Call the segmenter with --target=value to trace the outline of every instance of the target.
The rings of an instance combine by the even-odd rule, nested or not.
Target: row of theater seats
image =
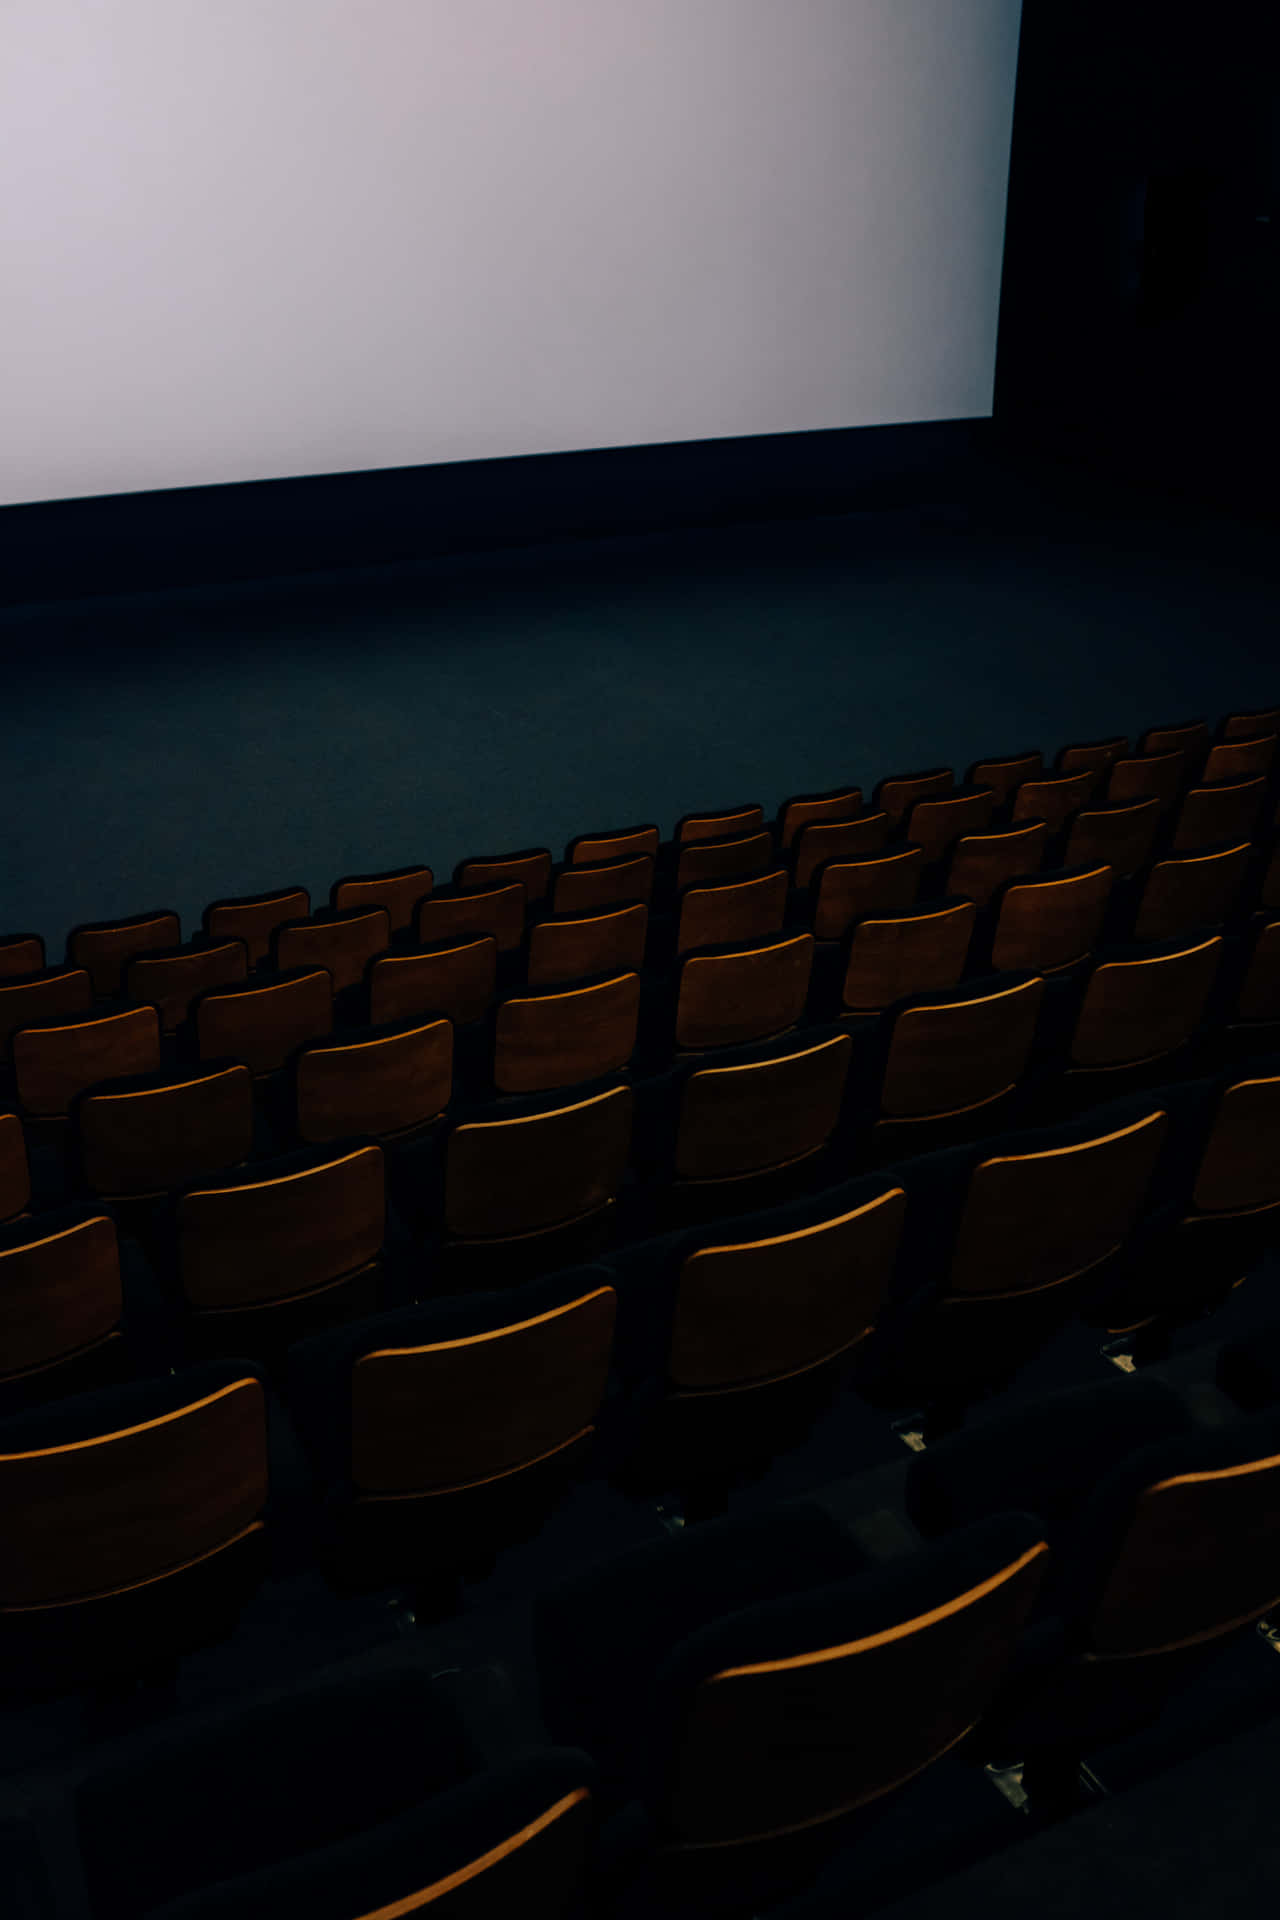
[[[858,1845],[879,1813],[927,1771],[1021,1760],[1033,1806],[1067,1801],[1080,1754],[1156,1722],[1171,1696],[1280,1602],[1280,1327],[1167,1368],[1059,1393],[975,1425],[893,1468],[851,1477],[806,1500],[704,1525],[600,1561],[538,1591],[532,1605],[533,1709],[505,1675],[507,1711],[494,1715],[482,1673],[435,1677],[407,1645],[147,1738],[50,1786],[21,1831],[0,1832],[0,1859],[23,1861],[29,1887],[39,1880],[57,1816],[75,1837],[78,1920],[264,1920],[285,1911],[336,1920],[407,1914],[592,1916],[764,1912],[833,1862],[858,1886]]]

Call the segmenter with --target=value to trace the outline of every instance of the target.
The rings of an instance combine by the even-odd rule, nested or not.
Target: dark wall
[[[1136,4],[1128,0],[1024,0],[997,376],[996,439],[1001,448],[1038,451],[1192,499],[1273,512],[1278,502],[1275,450],[1280,404],[1276,364],[1280,317],[1280,8],[1238,4]]]

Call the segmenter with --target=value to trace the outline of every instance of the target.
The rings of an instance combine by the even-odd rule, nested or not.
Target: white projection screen
[[[978,417],[991,413],[1020,0],[4,0],[0,7],[0,148],[6,185],[0,216],[0,498],[4,503],[561,451]]]

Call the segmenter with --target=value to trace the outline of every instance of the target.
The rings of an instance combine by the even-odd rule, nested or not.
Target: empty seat
[[[842,822],[810,822],[801,827],[792,844],[794,883],[800,889],[810,887],[818,870],[832,860],[849,861],[868,859],[884,851],[895,823],[885,811],[876,811]]]
[[[977,788],[989,786],[997,795],[997,806],[1003,806],[1021,783],[1038,775],[1043,770],[1043,757],[1039,750],[1030,750],[1017,754],[978,761],[972,765],[966,775],[966,785]]]
[[[676,845],[682,846],[695,841],[740,838],[759,831],[764,825],[764,807],[756,803],[747,804],[706,812],[687,814],[678,821],[673,838]]]
[[[8,1061],[13,1034],[24,1027],[89,1012],[93,1001],[92,983],[87,970],[81,967],[57,967],[30,974],[0,978],[0,1060]]]
[[[0,1407],[74,1393],[118,1376],[122,1369],[124,1344],[121,1328],[124,1305],[116,1227],[108,1216],[81,1212],[58,1212],[24,1220],[0,1229]]]
[[[990,963],[997,972],[1027,969],[1046,975],[1080,963],[1098,944],[1112,890],[1113,876],[1109,865],[1058,870],[1008,882],[999,892],[991,938]]]
[[[476,1293],[374,1317],[294,1345],[289,1356],[289,1404],[320,1481],[329,1486],[333,1530],[325,1564],[340,1584],[374,1588],[396,1577],[429,1586],[468,1569],[520,1531],[531,1531],[591,1447],[609,1371],[618,1296],[605,1273],[588,1268],[531,1282],[517,1293]]]
[[[105,1198],[137,1197],[175,1190],[194,1178],[239,1164],[248,1156],[253,1140],[253,1083],[249,1068],[241,1063],[219,1062],[105,1080],[88,1088],[74,1103],[73,1120],[80,1175],[90,1191]]]
[[[1201,775],[1202,782],[1231,781],[1270,776],[1275,769],[1276,735],[1272,733],[1258,738],[1225,742],[1214,745],[1207,753]]]
[[[13,1036],[12,1054],[18,1100],[24,1114],[41,1120],[66,1116],[79,1093],[97,1081],[131,1074],[156,1072],[161,1067],[161,1034],[159,1016],[154,1007],[140,1007],[67,1021],[50,1021],[21,1030]]]
[[[304,887],[292,886],[253,895],[215,900],[206,907],[203,917],[204,931],[213,938],[241,938],[246,942],[251,966],[261,966],[269,955],[272,935],[277,927],[287,922],[306,918],[310,913],[310,895]]]
[[[1206,720],[1194,720],[1149,729],[1141,735],[1137,742],[1136,751],[1139,756],[1163,755],[1172,752],[1182,752],[1189,764],[1205,752],[1209,746],[1210,730]]]
[[[1174,852],[1192,851],[1216,844],[1252,839],[1266,796],[1266,781],[1260,776],[1245,779],[1218,781],[1211,785],[1199,784],[1187,790],[1179,806],[1171,843]]]
[[[351,988],[362,980],[367,963],[390,945],[390,915],[386,906],[321,911],[307,920],[292,921],[276,928],[272,936],[272,965],[277,973],[323,966],[331,975],[335,993]]]
[[[1272,845],[1260,878],[1258,901],[1261,907],[1268,910],[1280,910],[1280,837]]]
[[[10,1676],[64,1686],[115,1670],[152,1667],[165,1657],[226,1634],[265,1569],[264,1511],[268,1496],[266,1403],[261,1378],[242,1362],[216,1361],[175,1374],[84,1393],[0,1421],[0,1526],[7,1548],[0,1573],[0,1656]]]
[[[1256,915],[1251,928],[1239,984],[1232,1009],[1232,1018],[1244,1027],[1280,1022],[1280,919],[1268,913]]]
[[[649,903],[653,890],[655,862],[652,853],[636,853],[597,863],[569,865],[556,875],[552,888],[552,912],[559,913],[589,912],[599,908],[635,902]]]
[[[1068,868],[1094,867],[1107,863],[1119,878],[1128,877],[1146,864],[1151,857],[1161,825],[1160,803],[1154,797],[1136,801],[1102,805],[1090,804],[1080,810],[1072,820],[1062,858],[1063,865]]]
[[[954,783],[954,771],[950,768],[936,768],[917,773],[882,778],[873,790],[870,804],[872,810],[885,812],[895,825],[901,824],[918,800],[949,791]]]
[[[944,1417],[978,1393],[998,1388],[1054,1333],[1074,1307],[1085,1283],[1093,1287],[1114,1262],[1142,1215],[1169,1131],[1168,1114],[1154,1101],[1134,1118],[1131,1100],[1065,1127],[1028,1131],[990,1148],[971,1150],[961,1203],[942,1260],[898,1333],[892,1353],[878,1353],[879,1397],[916,1401]]]
[[[628,1086],[615,1086],[589,1097],[527,1107],[458,1123],[450,1133],[446,1153],[444,1225],[452,1245],[450,1273],[487,1284],[510,1283],[548,1268],[595,1255],[607,1245],[630,1150],[634,1097]]]
[[[660,830],[656,824],[645,824],[635,827],[581,834],[568,843],[565,858],[568,865],[609,863],[620,859],[647,855],[656,858],[660,842]]]
[[[1220,934],[1188,945],[1170,943],[1167,950],[1110,957],[1095,964],[1088,976],[1069,1045],[1069,1074],[1100,1073],[1166,1058],[1188,1042],[1199,1026],[1221,961],[1223,943]]]
[[[451,1095],[453,1067],[453,1027],[447,1018],[430,1015],[349,1032],[305,1044],[293,1057],[290,1069],[297,1136],[305,1144],[323,1144],[360,1136],[389,1139],[412,1134],[439,1118]]]
[[[544,1722],[590,1751],[618,1799],[638,1799],[648,1812],[658,1850],[656,1911],[766,1911],[846,1833],[845,1822],[884,1799],[948,1751],[979,1721],[1011,1664],[1016,1638],[1032,1607],[1047,1560],[1042,1522],[1009,1510],[938,1544],[877,1563],[810,1501],[707,1525],[599,1563],[538,1597],[533,1621]]]
[[[181,940],[179,916],[171,910],[158,909],[121,920],[82,924],[68,933],[66,959],[69,966],[85,968],[89,972],[96,998],[107,998],[120,992],[126,963],[133,955],[151,948],[171,948]]]
[[[501,1093],[527,1093],[572,1086],[616,1072],[628,1064],[635,1048],[641,984],[637,972],[630,971],[568,987],[534,989],[507,998],[495,1009],[493,1083]]]
[[[527,981],[532,988],[582,980],[594,975],[642,971],[648,923],[648,908],[640,902],[580,914],[564,913],[550,915],[534,923],[528,934]]]
[[[527,903],[539,902],[546,896],[550,883],[553,857],[547,848],[531,848],[507,855],[471,857],[459,863],[454,870],[454,885],[462,891],[487,891],[498,885],[524,882]]]
[[[1175,853],[1153,864],[1146,876],[1134,914],[1133,939],[1166,939],[1200,927],[1219,927],[1228,919],[1241,892],[1251,852],[1247,842],[1236,846],[1188,853]]]
[[[27,975],[44,971],[46,961],[44,940],[40,935],[19,933],[0,937],[0,981],[16,975]]]
[[[1093,742],[1071,744],[1061,748],[1055,762],[1055,770],[1062,773],[1089,771],[1093,777],[1092,793],[1104,785],[1111,765],[1129,752],[1129,741],[1121,735]]]
[[[673,1158],[674,1178],[720,1207],[734,1203],[731,1182],[745,1183],[750,1201],[759,1191],[759,1175],[797,1167],[817,1156],[832,1138],[840,1121],[852,1050],[851,1037],[840,1033],[807,1045],[792,1041],[784,1051],[771,1050],[768,1056],[721,1066],[700,1067],[685,1080],[680,1103]]]
[[[1052,834],[1059,833],[1087,802],[1093,789],[1093,773],[1087,769],[1043,775],[1022,782],[1015,791],[1011,811],[1011,821],[1044,821]]]
[[[1027,821],[1014,827],[996,832],[966,834],[954,843],[947,875],[946,891],[984,906],[1004,881],[1036,872],[1042,866],[1049,833],[1047,822]]]
[[[297,1152],[189,1186],[174,1202],[175,1273],[199,1343],[223,1351],[267,1353],[336,1319],[375,1310],[386,1225],[385,1159],[378,1145],[366,1144],[336,1153]]]
[[[26,1144],[21,1122],[14,1113],[0,1113],[0,1223],[11,1221],[26,1211],[31,1201],[31,1183]]]
[[[392,933],[403,932],[412,926],[415,910],[419,902],[431,894],[434,883],[433,869],[425,865],[410,865],[376,874],[346,876],[334,882],[330,894],[330,907],[339,911],[378,906],[388,909]]]
[[[978,912],[971,900],[950,899],[916,906],[894,916],[869,916],[856,922],[846,937],[839,1011],[853,1013],[881,1011],[906,995],[956,986],[963,974]]]
[[[564,1920],[579,1912],[592,1816],[593,1773],[585,1755],[540,1746],[487,1764],[451,1693],[413,1648],[401,1646],[330,1668],[288,1691],[245,1699],[165,1729],[140,1749],[98,1764],[76,1787],[76,1824],[93,1920],[132,1920],[139,1915],[196,1920],[265,1920],[281,1911],[338,1916],[517,1911]]]
[[[926,860],[922,848],[908,847],[896,851],[850,860],[833,858],[814,872],[813,932],[818,941],[838,940],[857,919],[906,911],[915,903]]]
[[[928,865],[941,860],[957,838],[966,833],[980,833],[987,827],[994,811],[997,797],[994,789],[953,788],[945,794],[925,797],[915,802],[906,817],[904,830],[908,843],[921,846]]]
[[[325,968],[301,968],[274,978],[259,978],[245,984],[209,990],[198,997],[190,1012],[195,1045],[200,1060],[230,1058],[244,1062],[257,1079],[279,1072],[298,1047],[331,1031],[333,1015],[333,982]]]
[[[834,789],[820,794],[794,795],[783,802],[778,814],[777,831],[779,851],[785,853],[805,826],[815,822],[829,823],[852,820],[860,813],[862,806],[862,789],[854,786]]]
[[[414,950],[392,951],[374,958],[366,967],[365,986],[369,1024],[379,1025],[430,1012],[442,1013],[459,1026],[481,1019],[493,1004],[496,988],[498,957],[497,941],[492,934],[463,935]]]
[[[523,881],[516,881],[483,888],[465,890],[439,889],[428,900],[418,903],[415,924],[415,937],[421,946],[431,946],[469,934],[492,934],[501,953],[517,951],[524,937],[526,895]]]
[[[803,932],[777,935],[685,955],[679,967],[675,1016],[676,1047],[687,1050],[731,1045],[780,1034],[799,1021],[807,999],[814,947],[813,935]]]
[[[714,839],[702,837],[681,847],[675,870],[675,886],[677,893],[691,885],[709,883],[759,873],[769,867],[773,859],[773,846],[771,833],[763,830],[748,834]]]
[[[1106,799],[1114,804],[1149,798],[1157,799],[1162,815],[1171,811],[1176,804],[1184,779],[1187,757],[1182,751],[1168,751],[1139,757],[1120,759],[1112,763],[1106,789]]]
[[[139,954],[126,963],[123,989],[128,1000],[156,1006],[160,1014],[162,1029],[167,1033],[177,1030],[187,1018],[193,1000],[204,990],[246,980],[249,966],[246,943],[239,938],[214,941],[204,935],[183,946]]]
[[[778,868],[756,877],[708,886],[690,886],[680,895],[676,934],[676,955],[698,947],[772,935],[782,930],[790,884],[785,869]]]
[[[1222,740],[1247,739],[1269,734],[1280,734],[1280,706],[1233,713],[1224,717],[1219,728],[1219,736]]]
[[[936,997],[922,996],[905,1002],[891,1016],[879,1093],[878,1138],[885,1151],[898,1150],[898,1140],[919,1122],[968,1119],[1014,1092],[1031,1058],[1044,987],[1041,978],[999,974]]]

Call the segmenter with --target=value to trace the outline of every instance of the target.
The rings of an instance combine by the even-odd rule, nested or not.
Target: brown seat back
[[[1088,768],[1076,771],[1045,775],[1022,782],[1015,792],[1011,814],[1012,821],[1042,820],[1053,834],[1060,832],[1066,824],[1086,803],[1093,789],[1093,774]]]
[[[268,1492],[266,1405],[261,1381],[247,1375],[176,1410],[76,1442],[0,1456],[0,1530],[8,1546],[0,1573],[0,1611],[72,1604],[182,1572],[257,1529]]]
[[[949,900],[930,907],[918,907],[898,917],[870,917],[857,923],[851,937],[841,995],[843,1008],[850,1012],[879,1012],[906,995],[941,990],[957,985],[963,973],[977,917],[977,907],[969,900]]]
[[[1145,798],[1156,798],[1162,814],[1171,810],[1177,800],[1184,776],[1187,757],[1181,750],[1116,760],[1112,765],[1106,790],[1107,799],[1113,803],[1123,803]]]
[[[649,910],[643,903],[635,902],[579,915],[559,914],[535,923],[529,934],[527,977],[530,987],[546,986],[582,980],[601,973],[640,972],[643,967]]]
[[[954,1247],[948,1285],[952,1293],[983,1295],[1033,1291],[1077,1278],[1108,1257],[1124,1242],[1138,1218],[1168,1132],[1168,1114],[1159,1108],[1128,1126],[1067,1146],[1036,1152],[993,1156],[973,1169]]]
[[[954,784],[954,770],[950,768],[936,768],[917,773],[886,777],[878,783],[871,796],[871,808],[885,812],[895,825],[900,824],[920,799],[948,792]]]
[[[809,888],[819,868],[831,861],[851,862],[871,858],[883,852],[895,824],[887,812],[875,811],[847,821],[809,823],[801,828],[793,843],[794,881],[797,888]]]
[[[927,797],[915,802],[906,818],[905,831],[908,843],[923,847],[927,865],[942,859],[955,840],[965,833],[981,833],[989,823],[995,808],[997,796],[990,788],[974,793],[958,791],[934,797]]]
[[[0,1250],[0,1378],[8,1379],[44,1367],[106,1341],[119,1327],[123,1306],[118,1244],[114,1221],[98,1215],[49,1232],[34,1219],[22,1244]]]
[[[1206,757],[1201,778],[1203,782],[1232,781],[1269,776],[1274,769],[1276,748],[1276,734],[1258,738],[1220,743],[1212,747]]]
[[[14,1113],[0,1114],[0,1223],[10,1221],[28,1208],[31,1198],[31,1183],[25,1137],[20,1120]]]
[[[391,952],[373,959],[366,973],[370,1022],[376,1025],[411,1018],[430,1011],[445,1014],[458,1026],[483,1018],[493,1003],[496,988],[498,945],[492,934],[462,935],[420,952]]]
[[[36,1118],[66,1116],[77,1095],[98,1080],[157,1071],[161,1065],[161,1033],[158,1013],[154,1007],[143,1007],[79,1019],[62,1025],[23,1029],[13,1036],[12,1049],[17,1095],[24,1112]]]
[[[712,1180],[730,1178],[787,1166],[819,1150],[833,1134],[840,1117],[852,1050],[850,1036],[838,1035],[765,1061],[697,1070],[685,1084],[676,1138],[675,1172],[681,1180]]]
[[[1084,1068],[1129,1065],[1172,1052],[1189,1038],[1199,1023],[1221,960],[1223,939],[1217,935],[1172,954],[1100,963],[1094,967],[1077,1020],[1071,1046],[1071,1065]]]
[[[1189,763],[1207,750],[1210,739],[1210,730],[1207,721],[1196,720],[1190,722],[1158,727],[1147,730],[1138,740],[1136,752],[1141,756],[1154,756],[1180,751]]]
[[[1043,757],[1038,749],[1015,755],[976,762],[966,775],[966,785],[978,787],[990,787],[996,793],[998,806],[1003,806],[1021,783],[1034,778],[1043,770]]]
[[[120,991],[125,965],[133,955],[151,948],[167,948],[177,945],[181,938],[179,916],[171,910],[157,910],[118,921],[87,924],[72,930],[67,941],[67,964],[86,968],[92,981],[94,994],[99,997],[113,996]]]
[[[578,864],[566,867],[555,878],[552,891],[552,909],[556,914],[586,912],[614,905],[650,901],[654,879],[654,855],[639,853],[591,864]]]
[[[1191,1200],[1197,1212],[1209,1214],[1243,1211],[1280,1205],[1280,1076],[1243,1077],[1222,1092],[1195,1180]]]
[[[451,1132],[447,1154],[444,1209],[446,1230],[460,1238],[491,1238],[532,1233],[590,1214],[605,1205],[619,1192],[631,1143],[634,1097],[630,1087],[617,1086],[577,1102],[542,1112],[460,1124]]]
[[[608,864],[621,859],[642,856],[656,857],[660,843],[660,831],[655,823],[630,828],[582,834],[570,842],[566,850],[566,864]]]
[[[572,1302],[489,1332],[416,1347],[378,1349],[357,1360],[352,1377],[352,1481],[366,1493],[428,1492],[470,1487],[528,1466],[566,1447],[592,1430],[605,1391],[618,1301],[613,1287],[594,1287]]]
[[[881,1089],[881,1109],[885,1120],[943,1118],[981,1107],[1011,1091],[1022,1075],[1031,1051],[1045,983],[1037,977],[982,994],[903,1010],[895,1019]]]
[[[1238,992],[1234,1012],[1236,1018],[1245,1022],[1280,1021],[1280,919],[1264,916],[1257,920],[1245,975]]]
[[[862,790],[858,787],[846,787],[821,794],[793,796],[783,803],[778,816],[778,845],[780,853],[785,853],[805,826],[817,822],[835,822],[848,821],[857,817],[862,807]]]
[[[998,832],[965,836],[956,841],[952,853],[946,885],[946,891],[985,906],[1003,881],[1037,872],[1042,865],[1049,831],[1046,823],[1032,821]]]
[[[751,943],[729,953],[689,955],[681,962],[676,1013],[676,1046],[686,1050],[735,1044],[782,1033],[795,1024],[805,1008],[813,959],[814,939],[809,933],[794,933]]]
[[[452,1089],[453,1029],[449,1019],[429,1016],[417,1022],[398,1023],[392,1032],[367,1038],[311,1042],[296,1057],[297,1134],[303,1142],[320,1144],[366,1134],[377,1138],[410,1132],[437,1118],[448,1103]]]
[[[1041,1540],[1023,1551],[984,1552],[981,1576],[924,1612],[909,1611],[890,1627],[827,1644],[816,1644],[803,1607],[798,1613],[795,1654],[727,1666],[696,1687],[676,1750],[665,1823],[676,1841],[718,1848],[806,1829],[874,1802],[939,1758],[979,1721],[1006,1669],[1042,1578],[1049,1548]]]
[[[992,943],[992,966],[1000,972],[1027,969],[1044,974],[1058,971],[1083,959],[1097,944],[1114,882],[1110,867],[1104,865],[1088,870],[1031,878],[1010,884],[1001,901]]]
[[[1191,851],[1212,845],[1251,839],[1266,799],[1267,782],[1260,775],[1249,779],[1221,781],[1211,785],[1197,785],[1186,792],[1180,805],[1171,845],[1174,852]]]
[[[634,971],[584,985],[513,996],[499,1006],[496,1013],[493,1076],[495,1086],[503,1093],[535,1092],[576,1085],[623,1069],[634,1051],[640,1000],[640,979]]]
[[[331,906],[339,911],[381,906],[388,910],[393,933],[411,928],[417,903],[431,894],[434,884],[433,870],[425,865],[410,865],[383,873],[345,877],[334,883],[331,892]]]
[[[1129,741],[1121,735],[1095,742],[1071,744],[1061,748],[1055,762],[1055,770],[1062,773],[1088,771],[1094,780],[1090,793],[1095,793],[1105,786],[1110,767],[1115,761],[1129,753]]]
[[[23,1028],[56,1019],[89,1013],[93,999],[92,983],[86,968],[64,967],[44,970],[37,975],[0,980],[0,1059],[9,1060],[13,1034]]]
[[[676,867],[675,882],[677,893],[688,886],[720,881],[762,872],[772,864],[773,856],[772,836],[764,830],[754,833],[712,840],[700,839],[682,848]]]
[[[207,1060],[230,1058],[244,1062],[256,1077],[280,1071],[297,1047],[331,1032],[333,1012],[333,984],[328,969],[315,968],[277,980],[266,980],[238,990],[214,991],[199,997],[193,1012],[199,1058]]]
[[[870,1332],[892,1280],[905,1215],[906,1195],[896,1186],[863,1205],[818,1224],[765,1239],[702,1248],[688,1255],[681,1266],[668,1361],[668,1379],[676,1389],[695,1390],[757,1383],[810,1367],[853,1347]]]
[[[516,881],[482,889],[478,888],[450,895],[438,894],[419,904],[416,915],[415,934],[420,945],[429,946],[457,939],[464,934],[492,934],[500,952],[513,951],[520,946],[524,933],[526,898],[523,881]]]
[[[1280,734],[1280,706],[1249,711],[1243,711],[1225,716],[1219,729],[1222,740],[1246,739],[1273,734]]]
[[[769,936],[781,931],[785,915],[789,886],[786,870],[778,867],[762,875],[743,880],[687,889],[681,897],[675,951],[679,955],[699,947]]]
[[[310,913],[310,895],[304,887],[288,887],[257,895],[217,900],[204,909],[203,923],[205,932],[215,938],[241,938],[246,942],[251,966],[261,965],[269,955],[272,935],[277,927],[287,922],[305,919]]]
[[[905,912],[915,904],[925,863],[923,850],[916,846],[855,860],[833,860],[820,869],[813,914],[813,933],[818,940],[839,939],[856,920]]]
[[[359,984],[369,961],[386,950],[390,943],[390,913],[383,905],[334,912],[333,917],[292,922],[277,928],[272,937],[273,960],[276,971],[323,967],[331,974],[335,994]]]
[[[735,807],[683,816],[677,824],[674,836],[675,844],[682,846],[696,841],[740,838],[756,832],[764,826],[764,807],[756,802]]]
[[[463,891],[489,890],[498,885],[519,882],[524,884],[527,903],[539,902],[546,896],[551,881],[552,855],[548,848],[534,848],[507,855],[473,857],[459,863],[455,871],[455,884]]]
[[[1138,801],[1114,805],[1085,807],[1076,815],[1071,825],[1063,858],[1065,867],[1093,867],[1104,864],[1111,866],[1117,877],[1128,877],[1149,861],[1159,831],[1161,815],[1159,800],[1149,797]]]
[[[356,1271],[378,1258],[386,1231],[385,1161],[380,1148],[371,1143],[309,1167],[255,1177],[250,1167],[235,1185],[188,1189],[175,1204],[179,1281],[189,1305],[200,1310],[234,1309],[306,1293]]]
[[[1138,940],[1156,940],[1175,937],[1194,928],[1221,926],[1229,915],[1242,886],[1250,855],[1249,843],[1212,852],[1175,854],[1154,864],[1149,873],[1134,919],[1133,937]]]
[[[130,959],[125,970],[125,994],[130,1000],[158,1007],[163,1029],[166,1033],[175,1031],[186,1019],[193,1001],[200,993],[214,987],[247,980],[249,965],[247,947],[242,939],[226,939],[204,946],[191,946],[168,953],[143,954]]]
[[[248,1066],[238,1063],[210,1067],[165,1083],[122,1089],[91,1090],[78,1104],[75,1117],[83,1175],[90,1190],[101,1195],[130,1195],[174,1190],[192,1180],[238,1164],[248,1157],[253,1137],[253,1079]]]
[[[18,934],[0,938],[0,982],[13,977],[44,971],[46,963],[44,940],[37,934]]]

